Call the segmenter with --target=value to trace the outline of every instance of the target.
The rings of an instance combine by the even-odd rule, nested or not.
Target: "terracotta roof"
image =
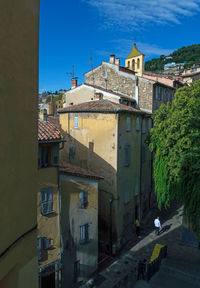
[[[59,129],[60,129],[59,116],[57,116],[47,115],[47,119],[48,121]]]
[[[63,138],[59,129],[54,125],[48,121],[44,121],[38,120],[38,141],[50,141],[48,142],[55,141],[63,141]]]
[[[85,169],[78,166],[73,165],[70,163],[65,162],[67,161],[60,161],[60,171],[72,175],[82,177],[98,179],[104,179],[103,177],[96,174],[90,171]]]
[[[200,71],[197,72],[185,74],[180,75],[180,77],[184,78],[185,77],[189,77],[194,76],[200,74]]]
[[[102,100],[92,101],[83,103],[76,105],[72,105],[58,110],[58,113],[72,112],[92,112],[97,113],[95,112],[104,113],[115,113],[124,112],[141,113],[145,113],[140,110],[132,107],[116,103],[113,102],[106,99],[104,99]]]
[[[120,97],[134,102],[136,101],[135,99],[128,96],[129,95],[125,96],[124,95],[117,92],[114,92],[113,90],[102,88],[104,87],[99,86],[86,83],[83,83],[83,85],[89,86],[103,91],[106,92],[113,94]]]

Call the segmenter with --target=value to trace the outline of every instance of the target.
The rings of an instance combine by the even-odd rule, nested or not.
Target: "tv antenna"
[[[72,71],[70,72],[66,72],[67,77],[68,75],[72,77],[70,78],[74,78],[74,65],[72,65]]]

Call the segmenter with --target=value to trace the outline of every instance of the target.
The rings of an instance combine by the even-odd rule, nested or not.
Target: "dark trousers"
[[[159,232],[160,228],[159,227],[155,227],[156,231],[155,229],[155,234],[158,235],[159,235]]]
[[[136,235],[139,236],[140,232],[140,227],[138,226],[136,226]]]

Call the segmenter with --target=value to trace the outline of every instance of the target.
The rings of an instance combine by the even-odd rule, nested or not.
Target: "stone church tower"
[[[128,57],[126,58],[125,63],[125,67],[137,73],[138,76],[142,76],[144,71],[144,59],[145,55],[140,52],[136,46],[136,43],[134,43],[134,45]]]

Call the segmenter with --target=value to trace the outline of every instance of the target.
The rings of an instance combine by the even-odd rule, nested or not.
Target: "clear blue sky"
[[[56,0],[40,0],[40,43],[39,66],[39,88],[40,92],[48,90],[53,91],[61,89],[69,89],[71,84],[70,76],[65,73],[72,71],[72,65],[74,65],[75,76],[78,76],[78,84],[82,83],[84,79],[83,73],[91,69],[90,60],[91,54],[93,61],[93,67],[101,64],[102,60],[108,61],[110,54],[114,54],[121,59],[121,65],[124,65],[125,58],[130,53],[135,37],[138,48],[146,55],[144,59],[149,60],[162,54],[169,55],[172,51],[181,47],[200,43],[200,35],[199,31],[200,23],[200,0],[183,0],[179,1],[171,0]]]

